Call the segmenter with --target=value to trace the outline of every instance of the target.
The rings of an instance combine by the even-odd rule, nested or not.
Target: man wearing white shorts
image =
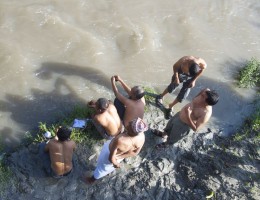
[[[145,141],[145,137],[144,132],[148,129],[146,123],[140,118],[132,120],[126,128],[126,131],[118,135],[113,139],[108,141],[104,144],[98,159],[96,168],[94,172],[92,177],[86,177],[86,182],[90,184],[112,172],[117,168],[120,168],[120,162],[125,158],[135,156],[139,153]]]

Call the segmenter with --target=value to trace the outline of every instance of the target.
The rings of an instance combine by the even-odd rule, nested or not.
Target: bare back
[[[125,103],[125,108],[126,108],[124,116],[124,126],[126,126],[128,125],[130,121],[139,117],[139,118],[143,119],[144,116],[145,100],[143,96],[141,99],[137,100],[127,99]]]
[[[95,120],[104,128],[109,135],[114,136],[120,133],[122,129],[122,123],[120,119],[116,109],[114,105],[110,103],[109,106],[106,111],[102,113],[95,116]]]
[[[145,141],[145,137],[144,133],[140,133],[136,136],[133,137],[129,136],[126,132],[119,135],[111,141],[109,148],[110,148],[110,152],[116,149],[116,154],[114,155],[120,159],[120,156],[127,155],[125,154],[130,155],[126,157],[131,157],[139,153]]]
[[[173,69],[174,67],[177,71],[180,67],[182,71],[182,72],[187,74],[189,73],[189,69],[192,63],[193,64],[194,62],[198,64],[201,69],[202,70],[206,68],[207,66],[206,62],[202,58],[191,56],[185,56],[181,58],[173,65]]]
[[[51,166],[54,171],[57,175],[62,175],[70,171],[72,168],[73,167],[72,162],[73,151],[75,150],[76,146],[75,142],[73,141],[64,141],[62,142],[55,139],[53,139],[49,141],[45,148],[46,151],[49,151],[51,162]]]

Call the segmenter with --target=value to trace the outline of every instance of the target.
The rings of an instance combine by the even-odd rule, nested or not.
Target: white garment
[[[109,145],[112,140],[109,140],[105,142],[103,146],[99,156],[98,159],[96,168],[93,175],[95,179],[99,179],[114,171],[116,169],[112,166],[114,165],[109,161],[110,150],[109,149]],[[121,160],[117,160],[117,162],[120,162],[124,159],[119,159]]]

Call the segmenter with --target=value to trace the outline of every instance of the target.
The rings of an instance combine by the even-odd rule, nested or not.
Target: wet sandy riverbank
[[[47,177],[42,165],[38,152],[37,144],[32,144],[27,147],[23,147],[13,153],[7,158],[7,162],[13,172],[14,176],[4,198],[3,199],[89,199],[191,199],[203,199],[212,192],[214,192],[212,199],[256,199],[260,196],[259,183],[259,179],[260,159],[258,146],[250,139],[239,142],[235,142],[226,137],[220,137],[219,133],[219,129],[210,128],[207,126],[196,134],[190,134],[174,145],[164,150],[156,150],[154,146],[162,140],[156,137],[150,133],[149,129],[146,133],[146,142],[139,156],[124,161],[122,168],[98,181],[93,185],[87,185],[81,180],[84,173],[91,173],[95,168],[96,160],[102,146],[103,141],[97,144],[91,149],[87,146],[79,144],[75,154],[75,165],[73,173],[68,176],[61,179],[55,179]],[[157,128],[162,129],[167,123],[160,109],[150,106],[145,116],[150,128]]]

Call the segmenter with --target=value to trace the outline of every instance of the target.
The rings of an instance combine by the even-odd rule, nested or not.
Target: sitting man
[[[105,98],[99,98],[95,103],[93,100],[88,103],[89,106],[95,109],[95,113],[92,121],[98,131],[103,137],[107,139],[111,139],[115,136],[122,132],[123,132],[124,128],[120,119],[118,115],[116,107],[107,99]]]
[[[172,109],[173,106],[179,102],[182,102],[189,95],[190,89],[194,87],[195,83],[198,78],[206,68],[207,66],[206,62],[202,58],[191,56],[185,56],[181,58],[173,65],[173,73],[172,77],[171,82],[167,88],[161,94],[156,97],[156,103],[159,107],[162,103],[163,98],[167,93],[171,93],[174,92],[177,87],[178,87],[180,83],[184,83],[178,95],[173,102],[169,104],[169,108],[166,111],[165,115],[166,119],[169,119],[171,115]]]
[[[123,122],[124,126],[127,126],[130,121],[139,117],[139,118],[143,119],[144,114],[145,102],[144,95],[145,93],[143,89],[139,86],[135,86],[132,88],[126,85],[126,83],[118,76],[116,75],[111,77],[112,88],[116,97],[115,101],[114,103],[117,109],[118,113],[120,117]],[[129,98],[124,96],[119,92],[115,83],[116,81],[120,83],[125,91],[126,91],[129,97]]]
[[[92,177],[86,177],[87,183],[94,183],[96,180],[101,178],[114,171],[115,169],[120,167],[120,162],[125,158],[136,156],[140,151],[145,142],[145,138],[144,131],[148,130],[146,123],[142,119],[138,118],[131,121],[126,128],[125,132],[118,135],[113,139],[108,141],[104,144],[100,154],[97,162],[97,166]]]
[[[73,168],[72,159],[74,150],[76,149],[76,145],[74,141],[70,140],[71,131],[66,128],[60,127],[59,127],[56,134],[55,138],[47,142],[47,144],[43,143],[42,142],[40,148],[44,149],[45,152],[49,152],[49,159],[50,163],[49,164],[51,167],[50,174],[55,178],[60,178],[69,174],[70,174]]]
[[[188,134],[192,130],[196,132],[198,130],[207,123],[210,118],[212,114],[212,106],[216,104],[219,100],[219,96],[216,92],[211,90],[207,88],[202,90],[192,101],[182,108],[180,112],[176,113],[168,122],[163,132],[156,130],[152,130],[153,134],[160,137],[167,138],[167,141],[156,146],[158,148],[164,148],[171,144],[175,143],[182,138]]]

